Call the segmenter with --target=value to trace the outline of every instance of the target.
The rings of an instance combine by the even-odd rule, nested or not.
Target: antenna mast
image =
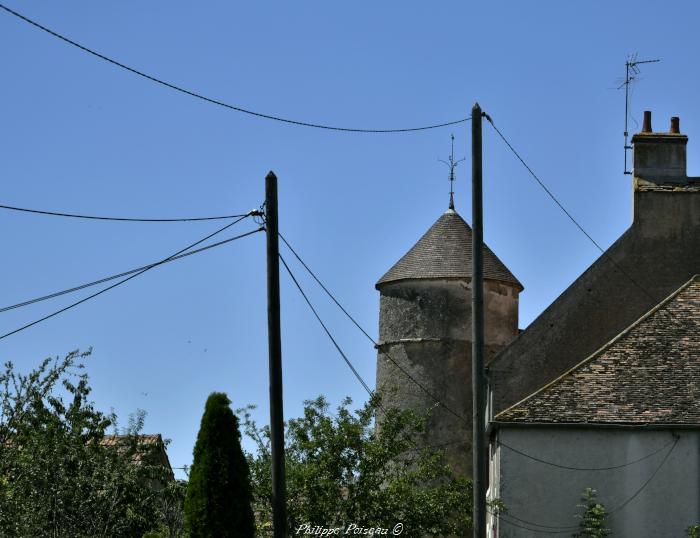
[[[437,159],[441,162],[447,165],[450,169],[449,179],[450,183],[450,196],[449,209],[454,210],[454,195],[453,186],[455,179],[455,169],[459,163],[465,160],[465,158],[455,161],[454,156],[454,136],[452,133],[451,138],[452,145],[451,154],[448,161]]]
[[[636,60],[636,53],[629,56],[626,62],[626,73],[624,81],[618,88],[619,89],[625,86],[625,116],[624,139],[624,174],[629,175],[632,173],[627,168],[627,162],[628,150],[632,149],[632,146],[628,145],[628,129],[629,107],[629,91],[631,83],[636,79],[640,72],[637,66],[641,64],[653,63],[657,63],[661,61],[660,59],[646,60]]]

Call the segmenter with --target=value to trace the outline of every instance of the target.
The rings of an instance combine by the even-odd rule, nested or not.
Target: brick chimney
[[[686,157],[686,145],[688,140],[687,136],[680,134],[679,117],[672,117],[669,132],[653,132],[651,125],[651,111],[645,111],[642,131],[632,137],[633,149],[633,174],[636,183],[645,184],[664,185],[687,184]]]

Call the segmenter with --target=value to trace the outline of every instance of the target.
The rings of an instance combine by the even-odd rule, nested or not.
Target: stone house
[[[689,360],[700,360],[697,338],[673,325],[654,333],[658,346],[639,334],[640,328],[658,321],[698,286],[693,277],[700,272],[700,179],[686,176],[686,136],[680,133],[678,118],[672,118],[669,132],[652,132],[650,112],[645,112],[644,129],[633,137],[632,224],[623,235],[524,330],[518,330],[518,298],[524,287],[488,247],[484,247],[484,287],[486,374],[489,390],[487,423],[491,441],[491,497],[499,497],[519,509],[490,522],[491,536],[530,536],[573,533],[560,527],[576,525],[572,516],[588,475],[582,469],[552,482],[551,492],[537,478],[550,480],[554,468],[502,447],[501,442],[535,458],[570,467],[610,467],[643,457],[674,439],[670,432],[680,436],[665,464],[670,473],[685,452],[695,450],[693,458],[687,459],[695,490],[700,479],[694,433],[694,417],[688,416],[681,429],[674,423],[683,405],[655,390],[660,383],[690,399],[699,377],[678,378],[667,353],[678,343]],[[431,411],[424,443],[445,449],[449,464],[457,475],[472,475],[471,308],[471,228],[451,207],[375,285],[381,295],[376,383],[387,405]],[[564,377],[578,379],[571,405],[597,404],[586,409],[569,427],[569,416],[551,408],[544,427],[515,413],[519,401],[534,404],[543,389],[568,391]],[[623,395],[607,394],[619,388],[594,359],[624,342],[628,347],[627,370],[641,369],[629,378],[646,387],[644,408],[634,408],[635,416],[622,414],[629,400],[604,399],[637,395],[630,384]],[[599,493],[615,505],[658,459],[650,457],[629,468],[616,487],[601,482]],[[616,514],[616,530],[624,529],[626,515],[644,512],[644,489]],[[565,513],[547,511],[542,507],[526,508],[526,500],[568,503]],[[688,327],[698,322],[698,308],[682,308],[678,315]],[[668,366],[668,371],[646,370],[641,358]],[[592,374],[579,379],[571,372],[586,362]],[[625,530],[624,536],[669,536],[648,531],[630,534]],[[657,488],[672,483],[689,488],[691,483],[656,481]],[[697,513],[689,509],[683,521],[690,521]],[[594,396],[584,400],[589,385]],[[570,488],[569,497],[563,496],[562,488]],[[649,426],[643,422],[647,410]],[[562,400],[563,392],[551,402]]]
[[[166,484],[175,480],[174,475],[166,449],[166,446],[161,434],[143,434],[134,436],[114,435],[105,436],[100,443],[106,447],[110,447],[123,453],[129,451],[133,451],[131,460],[134,465],[149,465],[162,468],[162,480],[150,479],[151,487],[158,490],[162,489]]]
[[[557,531],[569,535],[576,529],[577,520],[573,517],[583,489],[592,487],[610,514],[608,524],[614,536],[661,537],[683,536],[686,528],[700,522],[700,334],[700,276],[696,276],[581,363],[523,400],[498,414],[490,424],[490,498],[500,498],[508,512],[489,518],[490,536],[515,537],[551,534]]]
[[[678,119],[674,118],[669,133],[653,133],[651,127],[651,113],[646,111],[643,131],[632,138],[634,150],[632,184],[633,219],[630,228],[616,241],[498,356],[488,366],[488,375],[492,390],[494,414],[507,408],[540,388],[589,356],[673,292],[700,270],[700,178],[688,177],[686,173],[686,136],[679,133]]]
[[[576,521],[571,517],[583,488],[594,487],[612,514],[610,524],[617,536],[682,536],[689,525],[700,523],[700,461],[697,454],[700,447],[700,286],[696,274],[700,273],[700,179],[686,176],[686,136],[680,134],[678,118],[672,118],[670,133],[653,133],[650,113],[646,111],[643,131],[633,137],[633,224],[618,240],[487,367],[490,386],[490,498],[501,498],[510,512],[489,518],[490,536],[513,537],[571,533]]]

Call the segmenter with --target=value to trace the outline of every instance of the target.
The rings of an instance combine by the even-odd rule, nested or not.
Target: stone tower
[[[472,319],[471,312],[472,230],[459,214],[449,208],[424,235],[375,285],[380,294],[379,342],[377,364],[377,388],[383,396],[383,406],[388,407],[409,408],[422,411],[432,409],[427,425],[426,438],[421,441],[431,445],[444,447],[448,462],[456,475],[471,476],[472,462],[472,405],[471,372]],[[518,295],[523,289],[522,285],[488,247],[484,246],[485,355],[487,361],[511,342],[518,335]],[[459,418],[437,404],[434,395],[464,419]]]

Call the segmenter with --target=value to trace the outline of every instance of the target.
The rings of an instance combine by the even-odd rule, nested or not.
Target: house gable
[[[542,423],[659,424],[700,424],[700,277],[696,276],[591,356],[536,392],[495,416],[496,422]]]

